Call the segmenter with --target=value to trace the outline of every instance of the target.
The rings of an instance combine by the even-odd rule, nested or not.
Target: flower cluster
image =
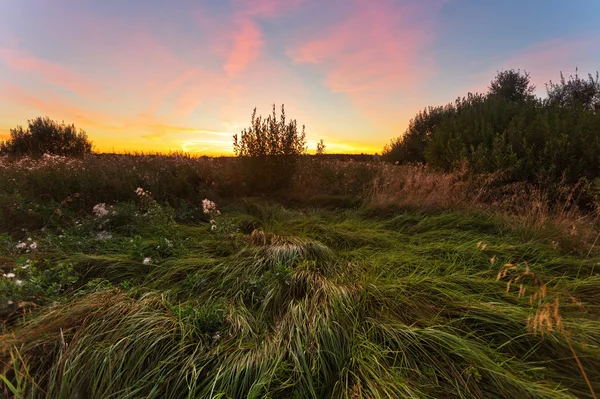
[[[118,213],[114,210],[112,210],[113,206],[112,205],[107,207],[105,203],[99,203],[94,206],[92,211],[95,215],[97,218],[101,218],[110,214],[112,215],[116,215]]]
[[[3,277],[8,279],[18,286],[22,286],[23,285],[23,281],[14,277],[16,277],[15,273],[10,272],[8,273],[3,273],[2,275]]]
[[[212,201],[206,198],[202,201],[203,211],[206,214],[217,213],[215,214],[220,215],[220,211],[217,208],[216,204]]]
[[[215,217],[221,214],[220,210],[217,209],[217,205],[212,201],[208,199],[205,198],[202,202],[203,212],[211,217],[210,222],[212,231],[215,231],[217,228]]]
[[[29,238],[25,241],[19,241],[15,246],[16,249],[20,251],[24,251],[27,253],[35,251],[37,251],[38,247],[37,243],[30,238]]]
[[[146,191],[141,187],[138,187],[135,191],[136,195],[140,196],[138,197],[143,197],[150,196],[152,192]]]
[[[99,218],[103,217],[109,214],[109,210],[106,207],[105,203],[98,203],[100,204],[96,204],[93,208],[93,213],[97,216],[95,217]]]

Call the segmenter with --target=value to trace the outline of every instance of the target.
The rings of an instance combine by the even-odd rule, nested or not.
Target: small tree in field
[[[0,143],[0,153],[12,155],[23,155],[40,156],[46,153],[65,156],[81,156],[92,152],[92,144],[88,139],[87,134],[82,130],[77,130],[74,125],[68,125],[54,121],[47,117],[39,117],[28,121],[28,127],[25,131],[21,126],[10,130],[10,139]]]
[[[525,71],[510,69],[512,70],[498,72],[494,80],[490,83],[489,90],[489,95],[500,97],[513,102],[518,102],[533,98],[533,93],[536,87],[531,82],[530,74]]]
[[[281,117],[277,120],[276,107],[274,103],[272,114],[265,118],[256,115],[256,107],[252,114],[251,124],[249,128],[243,129],[239,137],[236,133],[233,137],[233,144],[234,152],[241,160],[249,182],[253,189],[260,190],[271,190],[283,187],[289,183],[295,172],[299,157],[306,153],[306,142],[304,125],[301,132],[298,131],[296,120],[286,121],[284,105],[281,106]]]

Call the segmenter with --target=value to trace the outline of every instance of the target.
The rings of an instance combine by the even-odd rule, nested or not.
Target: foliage
[[[82,156],[92,152],[92,144],[88,139],[87,134],[82,130],[77,131],[74,125],[68,125],[54,121],[47,117],[39,117],[28,121],[28,127],[25,131],[21,126],[10,130],[10,139],[0,143],[0,153],[12,155],[24,155],[41,156],[44,154],[51,154],[63,156]]]
[[[535,87],[531,82],[530,74],[525,71],[510,69],[512,70],[502,71],[498,72],[494,80],[490,83],[488,95],[495,96],[511,101],[518,102],[532,99]]]
[[[539,101],[532,100],[522,103],[513,103],[500,98],[488,97],[470,103],[469,107],[455,117],[442,122],[431,139],[425,153],[426,160],[431,166],[447,171],[464,166],[477,173],[488,173],[502,170],[508,172],[507,178],[511,181],[524,181],[546,184],[556,184],[562,182],[573,184],[582,178],[593,179],[600,176],[600,115],[581,109],[566,109],[561,107],[544,105]]]
[[[423,162],[432,167],[447,172],[464,170],[477,174],[503,172],[507,183],[526,182],[555,188],[564,184],[572,185],[581,180],[592,181],[600,176],[600,113],[593,111],[600,91],[597,77],[594,81],[591,75],[587,81],[575,76],[566,81],[561,74],[561,84],[548,84],[548,100],[534,98],[529,73],[518,70],[501,71],[492,83],[488,95],[470,94],[445,107],[429,108],[429,112],[421,112],[412,120],[406,133],[385,149],[384,155],[389,160],[403,162]]]
[[[281,119],[277,120],[275,103],[272,114],[265,118],[256,115],[256,107],[252,113],[251,126],[243,130],[238,138],[237,134],[233,136],[233,145],[235,154],[240,158],[245,175],[253,190],[268,191],[284,187],[289,184],[295,172],[299,156],[306,153],[306,142],[304,125],[299,133],[296,120],[286,121],[284,105],[281,106]]]
[[[20,257],[15,260],[15,266],[7,273],[0,274],[0,311],[26,305],[24,304],[42,305],[58,299],[60,295],[77,283],[78,277],[73,268],[73,264],[62,262],[54,263],[48,259],[43,262],[25,257]]]
[[[322,138],[320,140],[317,144],[316,151],[316,155],[323,155],[325,150],[326,146]]]
[[[567,81],[561,71],[560,76],[560,83],[549,82],[546,86],[548,97],[547,102],[553,106],[568,107],[572,108],[577,107],[592,110],[596,110],[600,109],[600,77],[597,71],[595,77],[590,73],[587,80],[583,78],[579,77],[577,68],[574,76],[571,75]]]
[[[446,106],[428,107],[423,110],[418,112],[416,116],[410,120],[408,128],[403,135],[385,147],[382,154],[384,160],[406,163],[425,162],[424,152],[428,142],[434,129],[443,119],[452,115],[457,111],[453,103]]]

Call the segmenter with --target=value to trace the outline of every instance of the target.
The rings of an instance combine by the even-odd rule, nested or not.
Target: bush
[[[576,76],[566,81],[561,73],[561,84],[547,84],[549,98],[543,101],[532,95],[534,89],[528,73],[517,70],[500,72],[492,83],[488,94],[471,94],[443,107],[431,107],[419,113],[410,123],[407,132],[384,150],[385,159],[406,163],[423,162],[439,170],[448,171],[465,168],[472,173],[491,173],[502,171],[507,182],[527,182],[555,187],[565,184],[574,184],[583,179],[590,181],[600,177],[600,113],[595,110],[600,107],[600,85],[598,77],[589,76],[587,81]]]
[[[21,126],[10,130],[10,139],[0,143],[0,153],[11,155],[23,155],[40,156],[47,153],[64,156],[82,156],[92,152],[92,144],[83,130],[77,131],[74,125],[68,125],[54,121],[47,117],[39,117],[28,121],[28,129],[24,130]]]
[[[424,153],[433,129],[446,117],[455,112],[455,107],[451,104],[445,106],[429,107],[418,113],[414,118],[410,120],[409,125],[404,135],[393,141],[383,149],[382,156],[384,160],[391,161],[398,161],[404,163],[418,163],[425,162]]]
[[[570,108],[581,107],[590,110],[596,110],[600,109],[600,77],[597,71],[595,77],[590,73],[587,80],[579,77],[577,69],[576,70],[575,76],[570,76],[567,81],[561,71],[559,83],[553,83],[551,80],[546,86],[548,97],[547,102],[551,105]]]
[[[263,191],[270,191],[288,186],[295,173],[299,156],[306,153],[306,141],[304,127],[303,125],[302,132],[298,132],[296,119],[286,122],[284,106],[281,107],[281,116],[278,122],[275,105],[273,105],[273,113],[265,119],[260,116],[256,117],[256,108],[254,109],[250,127],[242,131],[239,139],[237,134],[233,136],[234,153],[240,158],[247,182],[250,184],[252,190]]]
[[[488,97],[472,103],[469,107],[455,117],[446,119],[437,127],[425,152],[426,161],[435,168],[447,171],[466,165],[473,173],[489,173],[501,170],[509,172],[506,176],[512,181],[528,181],[534,183],[549,184],[562,183],[573,184],[582,178],[593,179],[600,176],[600,115],[581,108],[572,109],[546,104],[539,100],[532,100],[517,104],[501,98]]]
[[[529,72],[511,69],[507,71],[500,71],[490,85],[488,95],[495,96],[511,101],[518,102],[532,99],[535,88],[535,85],[531,84]]]

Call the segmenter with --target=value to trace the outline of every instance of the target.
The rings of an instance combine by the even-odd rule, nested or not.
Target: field
[[[600,252],[598,248],[598,213],[571,206],[578,187],[565,188],[558,201],[550,203],[545,192],[524,186],[498,186],[498,175],[466,180],[458,174],[437,174],[422,168],[353,161],[304,160],[289,187],[268,195],[253,193],[239,174],[235,159],[198,159],[182,156],[128,156],[106,155],[79,160],[50,156],[40,160],[4,158],[0,163],[0,361],[0,395],[19,398],[430,398],[593,398],[600,390]]]

